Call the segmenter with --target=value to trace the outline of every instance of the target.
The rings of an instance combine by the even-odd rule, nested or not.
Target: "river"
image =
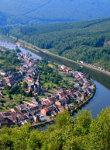
[[[91,77],[96,85],[96,93],[89,103],[82,107],[84,108],[81,109],[86,109],[92,112],[93,116],[95,117],[99,114],[101,110],[105,108],[110,106],[110,76],[108,76],[104,74],[100,73],[97,71],[95,71],[91,69],[82,68],[78,66],[75,66],[75,64],[71,63],[70,62],[61,60],[57,58],[53,58],[52,56],[48,56],[46,53],[46,55],[38,52],[36,54],[31,52],[25,48],[19,47],[22,52],[26,53],[30,53],[33,58],[40,59],[43,57],[45,57],[50,60],[57,62],[61,64],[63,64],[73,68],[74,69],[80,70],[80,71],[84,72]],[[16,47],[16,45],[10,42],[6,41],[0,40],[0,46],[10,49],[15,49]]]

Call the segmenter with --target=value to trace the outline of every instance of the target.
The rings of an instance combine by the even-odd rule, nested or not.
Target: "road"
[[[93,64],[89,64],[82,62],[84,63],[73,61],[75,60],[71,60],[67,58],[54,54],[48,51],[50,50],[46,49],[42,49],[38,47],[26,42],[22,40],[18,40],[18,41],[20,44],[21,45],[26,48],[34,52],[35,53],[37,51],[41,52],[50,56],[55,57],[60,59],[65,60],[71,63],[71,62],[77,65],[90,69],[97,71],[108,76],[110,76],[110,72],[103,69],[100,69],[96,66],[91,65]]]

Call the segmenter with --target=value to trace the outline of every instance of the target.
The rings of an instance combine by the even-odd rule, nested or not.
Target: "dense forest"
[[[110,19],[105,19],[103,20],[98,20],[85,22],[73,23],[50,24],[44,25],[35,24],[33,25],[22,26],[1,28],[0,31],[3,34],[15,36],[19,38],[27,41],[42,48],[44,48],[48,49],[52,52],[62,56],[64,56],[73,60],[77,60],[95,64],[99,66],[103,66],[106,69],[110,70],[110,23]]]
[[[20,127],[8,128],[4,128],[0,129],[0,149],[3,150],[109,150],[110,148],[110,109],[106,109],[101,112],[95,119],[93,118],[92,117],[91,113],[87,111],[82,111],[74,117],[70,117],[70,115],[66,112],[64,112],[58,115],[55,121],[57,123],[53,125],[52,125],[46,130],[42,130],[42,132],[27,125]]]

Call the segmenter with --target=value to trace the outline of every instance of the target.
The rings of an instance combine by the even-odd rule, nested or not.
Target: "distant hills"
[[[88,20],[97,19],[101,18],[110,17],[110,12],[109,14],[110,6],[110,0],[30,0],[0,0],[0,25],[18,24],[35,23],[39,23],[58,22],[66,22],[75,21]]]

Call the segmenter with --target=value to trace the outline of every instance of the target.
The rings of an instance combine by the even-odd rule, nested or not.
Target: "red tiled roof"
[[[42,111],[40,111],[42,115],[46,115],[46,114],[48,111],[48,109],[46,108],[42,109],[40,110]]]

